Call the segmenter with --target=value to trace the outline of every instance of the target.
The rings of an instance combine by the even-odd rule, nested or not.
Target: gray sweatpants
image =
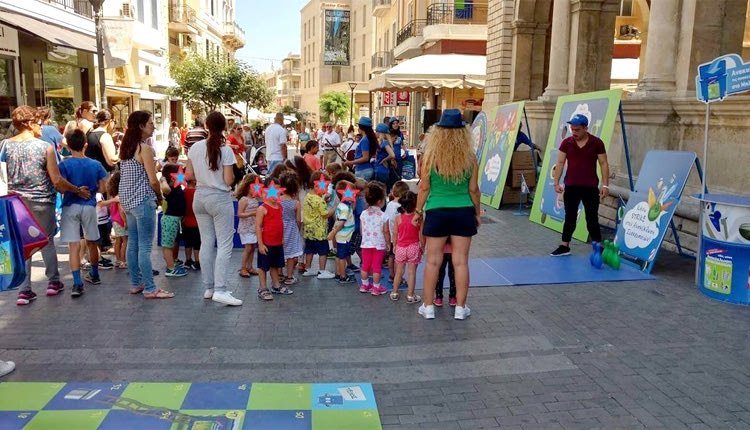
[[[206,289],[212,289],[216,292],[226,292],[228,274],[232,271],[229,266],[233,248],[234,224],[235,217],[232,197],[228,191],[199,187],[196,191],[193,206],[199,229],[202,246],[200,252],[201,271],[203,283]],[[215,240],[217,245],[213,246]]]
[[[58,267],[58,260],[55,247],[54,236],[56,227],[55,218],[55,203],[45,203],[33,202],[23,198],[24,203],[28,206],[33,215],[47,234],[49,241],[47,245],[40,251],[45,265],[45,274],[49,282],[57,282],[60,278]],[[20,287],[20,292],[31,291],[31,258],[25,263],[26,271],[26,277],[23,284]]]

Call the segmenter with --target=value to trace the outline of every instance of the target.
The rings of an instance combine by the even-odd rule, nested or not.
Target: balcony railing
[[[390,7],[392,3],[392,0],[372,0],[372,6],[373,10],[379,7]]]
[[[170,2],[169,13],[169,18],[170,22],[175,23],[187,24],[192,26],[196,25],[196,11],[189,6],[175,1]]]
[[[427,9],[427,25],[446,24],[462,24],[483,25],[487,24],[488,5],[485,3],[470,3],[466,2],[461,6],[457,6],[453,3],[437,3],[429,5]]]
[[[394,65],[394,60],[393,51],[379,51],[372,55],[371,60],[371,69],[380,69],[389,68]]]
[[[47,0],[48,3],[61,5],[63,8],[71,10],[76,13],[80,15],[84,16],[88,18],[93,18],[93,9],[90,2],[87,0]]]
[[[427,20],[413,20],[407,24],[401,29],[397,35],[396,40],[396,47],[407,40],[412,37],[422,36],[424,27],[427,23]]]
[[[225,36],[232,36],[236,38],[243,46],[245,43],[245,33],[243,29],[235,22],[229,22],[224,24],[224,32]]]

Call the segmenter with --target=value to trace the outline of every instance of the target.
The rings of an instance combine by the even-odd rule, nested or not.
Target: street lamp
[[[101,18],[103,13],[102,6],[105,0],[89,0],[89,2],[92,6],[95,16],[96,38],[98,65],[98,73],[100,84],[100,108],[102,109],[107,108],[107,102],[105,94],[106,87],[105,82],[105,77],[103,53],[103,34]]]
[[[358,83],[354,82],[349,82],[348,84],[351,90],[350,111],[350,126],[353,126],[353,112],[354,90]]]

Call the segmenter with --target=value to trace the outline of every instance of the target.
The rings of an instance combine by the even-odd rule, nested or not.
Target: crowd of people
[[[71,296],[82,296],[86,285],[101,284],[100,269],[126,269],[130,277],[129,293],[148,299],[170,299],[176,294],[156,286],[151,254],[158,223],[166,278],[187,276],[189,271],[200,272],[205,298],[230,306],[243,305],[227,289],[231,276],[259,277],[258,297],[265,302],[277,295],[291,295],[299,277],[314,277],[344,285],[359,283],[358,291],[376,296],[389,294],[382,273],[388,267],[388,280],[393,286],[388,298],[397,302],[405,285],[407,303],[421,303],[418,313],[428,319],[435,318],[435,306],[442,306],[442,283],[447,268],[450,281],[449,305],[455,306],[454,318],[463,319],[471,314],[466,302],[468,287],[468,250],[480,221],[476,161],[468,130],[458,111],[448,110],[427,135],[419,190],[415,193],[399,178],[398,166],[403,138],[397,120],[375,125],[365,116],[348,133],[357,147],[341,148],[345,142],[330,123],[314,137],[305,132],[303,156],[286,152],[290,139],[280,113],[263,135],[268,171],[262,176],[238,166],[245,141],[242,124],[230,124],[220,112],[213,112],[177,138],[171,135],[164,158],[157,160],[153,146],[154,118],[148,111],[131,112],[121,139],[113,139],[113,113],[85,101],[62,133],[46,125],[50,110],[23,106],[13,110],[12,121],[17,134],[3,141],[0,157],[6,163],[8,190],[19,194],[50,239],[41,253],[47,278],[46,295],[53,296],[63,293],[55,245],[56,230],[55,203],[58,191],[63,196],[58,239],[70,246]],[[28,305],[37,298],[30,281],[31,265],[27,260],[27,276],[18,293],[17,305]],[[244,247],[240,267],[232,267],[236,215],[239,219],[237,232]],[[424,298],[416,294],[416,270],[426,252]],[[109,250],[114,254],[114,263],[102,257]],[[181,241],[184,245],[185,260],[179,260]]]

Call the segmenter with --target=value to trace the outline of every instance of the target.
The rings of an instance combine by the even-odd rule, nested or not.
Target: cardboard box
[[[530,189],[536,186],[536,174],[533,168],[529,170],[512,170],[509,174],[508,182],[512,188],[521,188],[521,174],[525,178],[527,185]]]
[[[517,151],[513,153],[511,161],[511,170],[526,170],[535,168],[534,164],[533,155],[532,151]]]
[[[503,192],[501,204],[519,204],[523,198],[522,202],[525,203],[528,201],[528,195],[521,195],[520,189],[515,189],[505,186]]]

